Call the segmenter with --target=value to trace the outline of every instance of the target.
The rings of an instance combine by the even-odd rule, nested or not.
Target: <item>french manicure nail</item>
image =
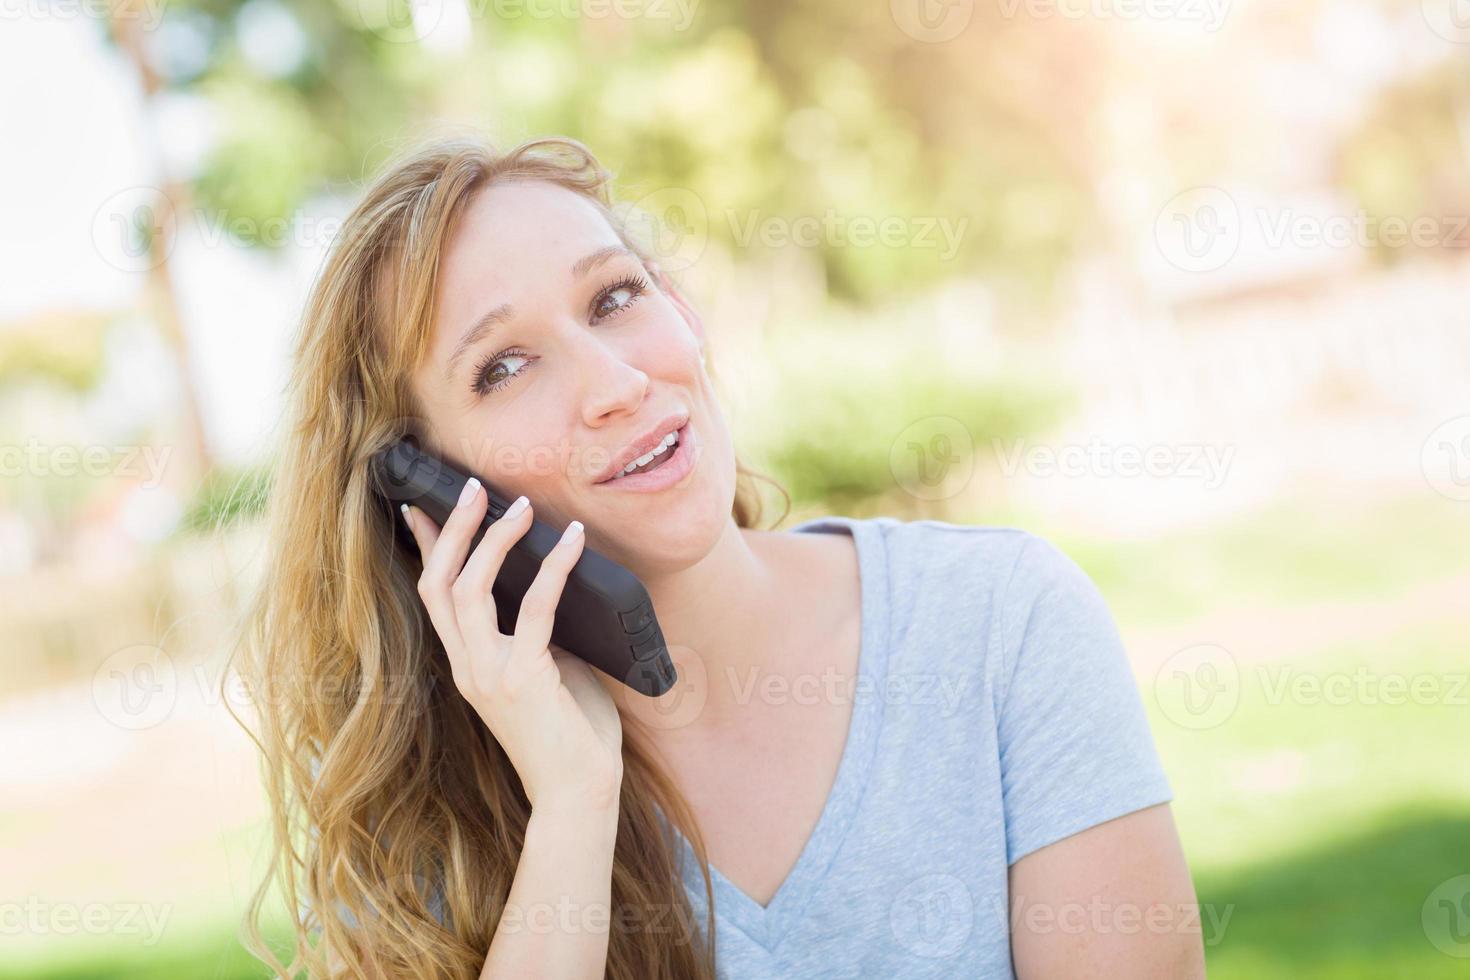
[[[410,517],[407,503],[400,503],[400,509],[405,525],[412,531],[412,523]]]
[[[465,506],[473,497],[480,485],[477,478],[471,477],[464,486],[458,500],[458,506]]]
[[[562,536],[561,541],[566,542],[574,540],[577,535],[581,533],[582,525],[580,521],[573,520],[567,527]]]
[[[528,500],[526,496],[522,495],[517,498],[506,510],[504,516],[506,518],[513,518],[519,515],[523,509],[527,506]]]

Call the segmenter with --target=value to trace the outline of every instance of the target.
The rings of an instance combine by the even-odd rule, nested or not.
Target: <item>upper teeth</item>
[[[613,479],[619,478],[628,474],[638,467],[646,464],[673,446],[677,444],[677,430],[667,434],[655,448],[646,454],[635,459],[622,469]]]

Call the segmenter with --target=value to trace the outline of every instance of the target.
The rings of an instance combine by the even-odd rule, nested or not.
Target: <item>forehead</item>
[[[556,256],[569,256],[571,260],[561,264],[563,273],[579,256],[603,246],[620,244],[620,239],[596,205],[582,194],[544,180],[512,179],[494,182],[474,195],[448,241],[444,262],[446,278],[471,268],[477,278],[503,270],[522,270]],[[504,277],[515,282],[519,277],[514,274]]]

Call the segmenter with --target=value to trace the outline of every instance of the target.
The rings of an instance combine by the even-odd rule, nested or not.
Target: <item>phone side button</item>
[[[629,648],[635,660],[643,661],[652,659],[665,649],[665,645],[661,637],[655,633],[636,643],[630,644]]]
[[[619,616],[625,631],[635,642],[638,638],[631,635],[643,633],[653,625],[653,617],[649,603],[645,602],[629,611],[620,611]]]

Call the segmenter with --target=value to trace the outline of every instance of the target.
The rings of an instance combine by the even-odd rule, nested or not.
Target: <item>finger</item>
[[[471,477],[464,486],[458,501],[441,528],[435,547],[430,553],[425,571],[437,584],[441,584],[447,589],[453,582],[463,566],[473,535],[483,518],[488,503],[486,495],[477,478]]]
[[[542,562],[537,574],[522,600],[512,641],[510,657],[506,665],[506,672],[534,672],[541,657],[549,656],[548,648],[554,625],[554,615],[570,571],[582,554],[585,538],[580,521],[572,521],[557,544]]]
[[[452,604],[447,593],[433,587],[431,581],[421,573],[417,586],[417,590],[449,659],[457,685],[460,672],[460,655],[463,645]],[[426,570],[440,533],[432,518],[414,505],[403,504],[401,511],[419,549],[422,564]]]
[[[421,559],[426,559],[439,535],[439,530],[433,519],[413,505],[405,503],[400,506],[404,519],[419,548]]]
[[[458,502],[440,529],[434,546],[428,554],[420,581],[420,594],[426,596],[426,602],[433,602],[448,609],[457,635],[458,631],[458,616],[455,611],[451,587],[464,562],[471,537],[483,515],[487,500],[478,480],[472,477],[465,485]]]
[[[462,590],[465,595],[465,606],[459,610],[461,627],[473,649],[481,649],[473,645],[476,639],[482,642],[499,637],[498,611],[492,595],[492,588],[510,549],[532,525],[530,501],[520,496],[506,511],[505,515],[492,523],[470,556],[454,585],[454,590]],[[511,513],[518,505],[520,509],[515,513]],[[471,631],[478,635],[472,638]]]
[[[501,634],[497,604],[492,588],[508,552],[533,524],[528,500],[518,513],[501,519],[492,524],[474,551],[453,588],[457,612],[471,673],[480,687],[487,692],[497,685],[509,653],[509,638]]]

